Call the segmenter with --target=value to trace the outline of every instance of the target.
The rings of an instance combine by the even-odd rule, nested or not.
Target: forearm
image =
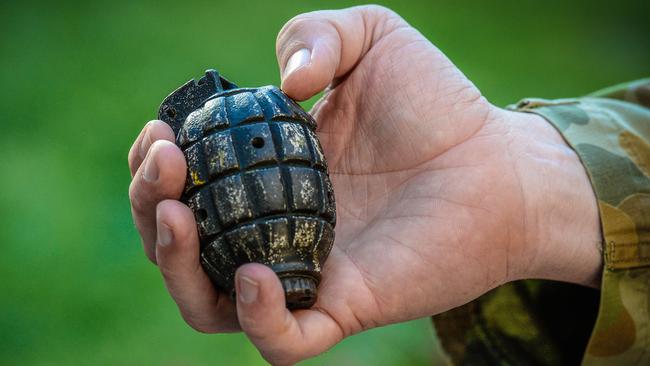
[[[541,266],[530,266],[539,272],[532,274],[536,277],[553,278],[593,285],[597,278],[602,277],[598,287],[601,291],[598,315],[583,360],[584,365],[617,365],[648,364],[647,353],[648,310],[646,305],[649,290],[650,258],[648,247],[648,215],[650,184],[649,156],[650,150],[650,78],[615,86],[596,93],[589,97],[556,100],[528,99],[508,108],[539,115],[528,120],[544,121],[560,132],[567,145],[580,157],[583,169],[558,170],[563,174],[532,174],[538,176],[562,177],[562,182],[552,182],[539,192],[541,196],[546,191],[561,199],[565,188],[574,194],[570,204],[556,203],[552,200],[547,208],[538,197],[540,213],[552,212],[563,220],[553,222],[546,218],[547,226],[557,225],[558,231],[548,235],[541,231],[537,240],[549,242],[540,246],[545,254],[539,254]],[[595,241],[601,243],[598,268],[594,264],[595,252],[592,243],[594,233],[601,234]],[[578,171],[587,171],[592,190],[585,189],[586,173],[578,180],[572,179]],[[596,204],[599,212],[597,225],[591,224],[596,216],[593,208]],[[560,248],[555,237],[566,240],[565,246]],[[613,329],[627,329],[621,333]]]

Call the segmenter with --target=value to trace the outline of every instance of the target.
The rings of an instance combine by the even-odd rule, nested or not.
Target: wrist
[[[597,287],[602,269],[602,240],[597,200],[585,169],[576,153],[565,141],[558,131],[545,119],[535,114],[505,111],[505,116],[512,140],[509,145],[521,186],[523,202],[523,214],[517,219],[521,222],[524,241],[522,248],[512,260],[520,270],[513,273],[517,278],[512,279],[535,278],[556,280]]]

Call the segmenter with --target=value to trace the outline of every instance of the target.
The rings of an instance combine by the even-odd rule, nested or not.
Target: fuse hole
[[[251,141],[251,145],[256,148],[258,148],[258,149],[263,147],[265,143],[264,139],[260,137],[254,137]]]
[[[197,218],[199,221],[203,221],[203,220],[207,219],[207,211],[204,209],[198,209],[196,213]]]
[[[168,108],[166,111],[167,116],[173,119],[174,118],[175,118],[177,113],[175,109],[173,108]]]

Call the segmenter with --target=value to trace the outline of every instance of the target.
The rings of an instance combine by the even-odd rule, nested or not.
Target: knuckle
[[[158,266],[164,281],[167,283],[173,284],[178,278],[177,271],[174,270],[167,262],[168,261],[160,261],[162,262]]]
[[[144,204],[141,197],[140,192],[141,192],[140,185],[141,184],[140,180],[136,178],[132,180],[129,186],[129,199],[133,210],[135,214],[141,214],[147,212],[146,207],[149,205]]]
[[[170,253],[168,252],[161,260],[158,266],[162,276],[166,283],[173,285],[172,287],[177,287],[181,283],[186,283],[191,276],[194,265],[199,266],[200,269],[199,263],[188,263],[177,257],[182,257],[190,253],[182,253],[178,252]],[[183,241],[182,239],[174,243]],[[158,239],[154,239],[155,242]]]
[[[142,180],[138,179],[134,179],[129,186],[129,198],[133,215],[139,217],[146,217],[155,215],[156,205],[158,200],[157,197],[158,192],[156,192],[155,187],[150,187]]]
[[[268,362],[273,365],[278,366],[285,366],[293,365],[305,358],[286,351],[278,352],[277,350],[269,351],[259,350],[261,356]]]
[[[387,7],[381,5],[373,4],[368,4],[370,5],[365,5],[361,7],[362,11],[363,11],[371,15],[382,17],[399,17],[399,15],[391,9]]]
[[[166,200],[177,200],[181,197],[185,182],[184,176],[176,175],[161,177],[162,182],[148,182],[137,176],[131,181],[128,191],[129,198],[134,215],[150,215],[155,211],[157,204]]]
[[[249,312],[245,312],[245,314],[238,313],[238,317],[241,328],[244,330],[249,337],[259,342],[265,342],[272,338],[277,339],[286,337],[290,332],[290,328],[287,323],[275,324],[269,324],[266,318],[268,315],[258,310],[259,313],[255,314],[250,314]]]
[[[260,332],[259,322],[257,321],[255,317],[248,314],[241,314],[238,316],[241,327],[254,337],[259,338],[263,337],[264,332]]]
[[[296,16],[295,16],[285,23],[285,24],[280,31],[278,35],[278,39],[283,39],[287,36],[285,35],[296,32],[297,30],[301,28],[300,24],[304,24],[306,20],[305,14],[301,14]]]
[[[191,328],[200,333],[207,334],[219,333],[218,332],[218,331],[213,329],[212,327],[205,326],[201,324],[194,324],[186,321]]]
[[[144,254],[150,262],[157,266],[158,265],[157,260],[155,249],[155,244],[151,242],[156,240],[154,239],[152,240],[150,233],[144,230],[140,224],[138,219],[134,218],[135,225],[137,230],[140,235],[140,239]]]
[[[128,165],[131,171],[133,177],[137,169],[136,164],[136,151],[135,146],[135,142],[131,147],[128,153],[127,157]]]
[[[380,5],[363,5],[361,11],[361,15],[364,20],[364,24],[382,27],[384,32],[388,32],[406,25],[408,25],[401,16],[391,9]]]
[[[158,265],[157,260],[155,253],[155,251],[151,250],[147,250],[147,244],[145,243],[142,244],[145,246],[145,251],[144,249],[145,255],[154,265]]]
[[[212,324],[206,324],[196,319],[196,317],[190,314],[188,314],[184,311],[181,311],[181,315],[184,321],[193,329],[200,333],[208,334],[217,333],[219,329]]]
[[[143,137],[146,133],[149,128],[152,124],[152,121],[148,121],[145,125],[136,138],[130,148],[127,157],[130,168],[133,176],[137,170],[138,166],[136,166],[140,157],[140,151]]]
[[[313,32],[322,24],[329,24],[329,21],[325,18],[318,15],[322,12],[314,12],[310,13],[304,13],[296,16],[287,21],[278,34],[276,41],[276,45],[278,50],[286,49],[288,45],[299,43],[300,44],[304,44],[307,40],[302,40],[300,36],[306,36]]]

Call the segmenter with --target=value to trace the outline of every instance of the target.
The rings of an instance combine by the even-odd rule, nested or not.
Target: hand
[[[169,290],[187,323],[202,332],[221,332],[243,330],[268,361],[274,364],[290,364],[323,352],[347,336],[373,327],[432,315],[463,304],[508,281],[525,278],[546,278],[595,285],[600,266],[598,213],[592,188],[577,156],[550,125],[538,116],[504,111],[491,105],[459,70],[425,38],[392,11],[374,5],[334,11],[321,11],[301,15],[288,22],[278,36],[277,54],[282,73],[282,89],[295,99],[304,100],[329,87],[312,112],[318,123],[318,133],[326,153],[337,200],[336,242],[324,269],[317,302],[312,309],[289,312],[284,306],[282,286],[272,271],[261,264],[243,265],[236,274],[237,304],[214,290],[198,261],[199,244],[194,218],[188,207],[178,202],[187,170],[181,151],[174,145],[171,129],[159,120],[147,124],[128,155],[133,178],[130,193],[135,223],[141,233],[146,254],[159,266]]]

